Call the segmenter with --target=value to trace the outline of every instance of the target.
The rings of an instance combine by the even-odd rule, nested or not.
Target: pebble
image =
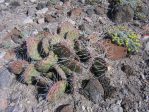
[[[38,10],[40,10],[46,7],[46,3],[38,3],[37,7],[35,8]]]
[[[44,22],[44,18],[40,18],[39,20],[38,18],[38,24],[43,24]]]
[[[0,0],[0,3],[4,3],[6,1],[4,0]]]
[[[33,23],[33,19],[32,19],[29,17],[27,17],[23,22],[23,24],[29,24]]]
[[[90,8],[89,9],[88,8],[86,12],[89,16],[93,16],[91,15],[94,14],[94,10]]]
[[[34,3],[38,0],[30,0],[30,2]]]
[[[48,10],[48,8],[44,8],[42,9],[37,11],[36,14],[39,15],[45,14]]]

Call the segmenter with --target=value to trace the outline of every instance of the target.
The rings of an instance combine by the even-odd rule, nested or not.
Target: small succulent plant
[[[111,38],[112,42],[116,43],[117,45],[126,47],[127,48],[129,53],[131,53],[138,52],[141,46],[141,43],[139,39],[140,37],[140,35],[126,27],[122,26],[117,26],[109,30],[108,34],[110,34],[108,35],[112,37]]]

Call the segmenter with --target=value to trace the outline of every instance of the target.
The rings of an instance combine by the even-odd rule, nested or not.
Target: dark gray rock
[[[110,10],[113,10],[109,13],[111,13],[110,16],[110,17],[114,22],[119,23],[129,22],[133,20],[134,16],[134,11],[131,7],[130,5],[125,5],[121,6],[113,7],[115,8]]]
[[[62,105],[58,107],[55,111],[56,112],[74,112],[73,108],[74,107],[68,104],[64,105]]]
[[[47,3],[38,3],[36,9],[39,10],[40,10],[46,7],[47,5]]]
[[[91,15],[94,14],[94,10],[91,8],[90,8],[86,10],[86,12],[89,16],[93,16]]]
[[[84,87],[83,91],[85,96],[89,99],[95,103],[98,103],[103,100],[104,92],[104,90],[101,84],[100,83],[97,79],[90,79],[86,86]]]

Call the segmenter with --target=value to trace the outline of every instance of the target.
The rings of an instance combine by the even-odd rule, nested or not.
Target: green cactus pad
[[[66,66],[68,68],[72,71],[78,73],[82,73],[83,67],[82,69],[81,63],[76,60],[72,59],[71,59],[67,61],[66,61],[63,63],[65,67]]]
[[[35,70],[37,69],[35,69],[33,64],[30,64],[26,69],[24,73],[23,72],[24,80],[25,82],[29,84],[32,84],[32,78],[40,75],[41,74],[37,71]]]
[[[49,102],[53,102],[57,100],[64,95],[64,94],[66,87],[66,81],[59,81],[54,84],[53,85],[49,90],[47,95],[47,99]]]
[[[63,41],[53,46],[53,50],[54,52],[57,56],[62,58],[63,57],[69,57],[74,56],[75,51],[74,50],[72,47],[74,45],[70,44],[72,42],[67,41]]]
[[[58,60],[56,55],[53,55],[55,54],[51,51],[49,54],[49,56],[44,59],[39,61],[35,64],[35,68],[39,71],[44,73],[48,72],[48,71],[53,65],[57,63]]]
[[[9,63],[9,67],[8,67],[11,72],[17,75],[22,73],[25,67],[25,65],[29,64],[25,61],[21,60],[17,60]]]
[[[38,60],[42,59],[38,51],[38,49],[39,39],[37,39],[32,37],[30,38],[29,38],[26,40],[27,50],[28,55],[34,60]]]

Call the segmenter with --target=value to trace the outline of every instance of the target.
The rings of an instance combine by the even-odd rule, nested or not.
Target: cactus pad
[[[49,56],[42,60],[38,61],[35,65],[35,67],[38,71],[46,73],[44,72],[48,72],[48,71],[50,68],[51,67],[55,64],[56,64],[58,60],[56,55],[53,55],[55,54],[51,51],[49,54]]]
[[[29,38],[26,40],[27,50],[28,55],[34,60],[38,60],[42,59],[38,51],[38,48],[39,40],[35,38],[31,37],[32,38]]]
[[[54,84],[53,85],[49,90],[47,96],[47,100],[51,102],[58,100],[62,95],[63,97],[66,87],[66,81],[59,81]]]

